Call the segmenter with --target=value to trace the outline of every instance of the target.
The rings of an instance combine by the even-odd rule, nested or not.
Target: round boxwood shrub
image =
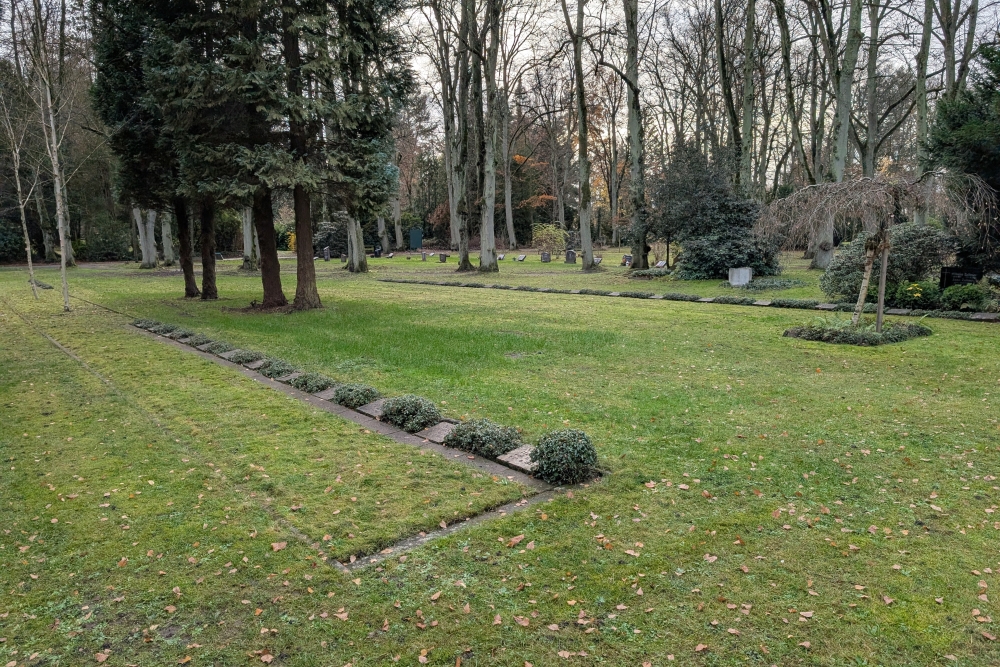
[[[292,380],[290,384],[297,389],[312,394],[323,391],[335,385],[335,381],[321,374],[310,372],[302,375]]]
[[[205,349],[207,351],[216,355],[232,351],[236,349],[233,345],[223,341],[215,341]]]
[[[597,462],[597,451],[589,438],[583,431],[571,429],[553,431],[541,437],[530,459],[537,464],[535,475],[547,482],[554,484],[575,484],[591,479],[594,475]]]
[[[441,421],[441,415],[433,402],[425,398],[411,394],[388,399],[383,403],[381,420],[394,425],[410,433],[415,433],[429,426],[436,424]]]
[[[954,285],[947,288],[942,292],[940,300],[941,306],[944,310],[960,311],[964,310],[981,311],[988,305],[992,296],[990,290],[977,284],[970,285]]]
[[[374,388],[370,386],[362,384],[353,383],[339,386],[336,390],[334,398],[335,402],[348,408],[355,409],[362,406],[377,400],[380,396],[379,392]]]
[[[273,358],[268,358],[262,366],[257,371],[267,377],[272,379],[288,375],[296,370],[294,366],[284,360]]]
[[[235,363],[242,364],[246,364],[254,362],[264,358],[264,355],[258,352],[249,350],[240,350],[229,358],[229,360]]]
[[[445,445],[487,458],[494,459],[515,449],[522,445],[520,435],[515,428],[502,426],[487,419],[476,419],[457,425],[444,440]]]

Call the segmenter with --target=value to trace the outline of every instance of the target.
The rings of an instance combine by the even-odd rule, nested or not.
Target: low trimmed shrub
[[[663,295],[664,300],[677,301],[687,301],[691,302],[698,301],[701,297],[697,295],[692,294],[676,293],[667,293]]]
[[[454,428],[444,440],[445,445],[487,458],[494,459],[515,449],[523,444],[517,429],[500,425],[488,419],[477,419],[461,423]]]
[[[206,351],[216,355],[235,350],[235,346],[223,341],[215,341],[206,348]]]
[[[597,452],[589,437],[583,431],[572,429],[553,431],[543,436],[531,455],[531,460],[537,464],[535,475],[544,481],[554,484],[574,484],[589,480],[596,474]]]
[[[861,346],[876,346],[904,341],[912,338],[931,335],[931,329],[920,324],[898,322],[885,325],[881,334],[876,332],[874,324],[862,322],[855,326],[849,319],[839,320],[832,318],[817,318],[817,322],[807,326],[794,327],[785,331],[784,336],[813,341]]]
[[[160,325],[160,322],[150,319],[135,319],[132,323],[133,326],[146,330],[148,330],[153,327]]]
[[[773,307],[786,308],[796,308],[805,309],[814,308],[820,304],[820,301],[811,299],[773,299],[771,304]]]
[[[377,400],[380,396],[379,391],[370,386],[356,383],[340,385],[336,390],[334,400],[337,403],[351,409],[355,409],[362,406]]]
[[[628,291],[624,291],[619,294],[620,297],[632,298],[645,299],[651,298],[655,293],[647,292]]]
[[[986,308],[992,296],[990,290],[977,284],[970,285],[954,285],[947,288],[941,293],[940,301],[942,309],[957,311],[980,311]]]
[[[202,334],[196,334],[186,341],[186,345],[187,344],[193,347],[197,347],[203,345],[213,342],[212,339]]]
[[[736,296],[723,295],[714,297],[714,303],[719,303],[733,305],[753,305],[756,299],[751,297],[742,297]]]
[[[740,286],[733,286],[727,281],[720,284],[723,287],[748,291],[764,291],[789,289],[795,287],[802,287],[808,284],[804,281],[796,279],[776,278],[759,278]]]
[[[171,333],[179,328],[177,325],[162,323],[156,325],[149,328],[149,331],[156,334],[163,335]]]
[[[249,350],[241,350],[236,354],[231,356],[229,360],[235,363],[242,364],[248,364],[263,359],[264,355],[258,352]]]
[[[652,268],[648,269],[644,269],[632,271],[629,275],[630,278],[643,278],[650,277],[648,278],[666,277],[673,274],[673,270],[664,268]]]
[[[330,378],[318,373],[310,372],[302,375],[292,380],[290,384],[297,389],[312,394],[320,392],[334,386],[336,382]]]
[[[429,426],[436,424],[441,421],[441,415],[434,403],[428,399],[415,395],[410,394],[401,396],[390,398],[383,403],[381,421],[392,424],[410,433],[415,433]]]
[[[921,282],[904,282],[899,284],[892,299],[893,304],[901,308],[933,310],[939,308],[941,297],[941,291],[936,283],[929,281]]]
[[[267,358],[264,364],[257,371],[265,376],[273,379],[287,375],[295,371],[295,367],[288,362],[275,358]]]

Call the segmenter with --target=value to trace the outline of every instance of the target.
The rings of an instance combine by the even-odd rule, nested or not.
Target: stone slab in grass
[[[214,341],[195,347],[200,351],[206,352],[208,351],[208,347],[214,344]]]
[[[570,294],[580,294],[581,292],[581,290],[577,289],[576,290],[572,290],[571,289]]]
[[[764,299],[760,300],[754,301],[753,305],[756,306],[771,306],[773,301]]]
[[[321,391],[314,394],[314,396],[322,400],[329,401],[333,400],[336,393],[337,387],[336,385]]]
[[[617,297],[621,295],[621,293],[619,292],[611,292],[606,296],[613,297]]]
[[[970,319],[980,321],[991,321],[995,322],[1000,321],[1000,314],[996,313],[976,313],[972,315]]]
[[[228,361],[234,356],[245,351],[243,350],[238,349],[218,354],[219,357]]]
[[[551,291],[551,288],[544,288],[544,287],[538,289],[538,292],[547,292]]]
[[[188,335],[185,335],[184,337],[176,339],[179,343],[185,344],[190,340],[191,340],[192,336]]]
[[[385,399],[379,399],[375,401],[357,408],[357,411],[363,414],[379,420],[383,413],[382,407]]]
[[[284,383],[288,383],[304,374],[298,371],[295,371],[286,375],[276,378],[277,381]]]
[[[885,311],[885,314],[890,315],[904,316],[908,315],[912,312],[911,309],[899,308],[890,308]]]
[[[537,464],[531,461],[530,457],[534,447],[530,445],[524,445],[498,457],[496,460],[513,469],[528,474],[532,474]]]
[[[660,300],[664,299],[664,295],[655,295],[655,294],[651,296],[648,298],[656,300]]]
[[[442,444],[446,438],[457,425],[449,422],[441,422],[433,426],[426,428],[415,434],[418,437],[428,440],[437,444]]]
[[[266,359],[261,359],[256,361],[245,363],[243,366],[251,370],[257,370],[263,366],[266,362]]]
[[[815,308],[819,310],[829,311],[833,311],[837,309],[837,304],[827,303],[820,303]]]
[[[190,335],[181,330],[177,330],[166,334],[165,338],[166,337],[170,339],[175,340],[182,338],[186,338]]]
[[[703,297],[705,298],[699,298],[697,302],[710,303],[714,301],[714,297]]]

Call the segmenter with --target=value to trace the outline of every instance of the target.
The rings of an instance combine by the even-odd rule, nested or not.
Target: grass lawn
[[[335,263],[319,265],[322,311],[248,316],[238,310],[260,294],[259,280],[223,263],[219,302],[183,301],[179,275],[110,265],[71,271],[72,293],[120,312],[116,314],[79,301],[63,315],[58,288],[33,301],[22,270],[0,270],[0,665],[225,665],[267,663],[275,665],[511,665],[982,665],[999,663],[999,469],[1000,326],[935,319],[932,336],[880,348],[855,348],[781,338],[784,328],[811,320],[807,312],[379,283],[377,277],[452,277],[452,267],[397,258],[375,261],[368,276],[349,276]],[[410,392],[428,396],[450,417],[486,417],[521,428],[529,440],[554,427],[579,427],[594,437],[605,478],[508,517],[481,523],[376,566],[344,573],[330,564],[521,497],[525,489],[377,436],[212,363],[142,335],[126,325],[137,315],[169,322],[345,380],[369,382],[389,395]],[[626,284],[648,291],[681,291],[685,284],[629,281],[615,268],[587,277],[567,265],[505,265],[485,282],[599,289]],[[285,261],[285,293],[293,293],[294,264]],[[793,299],[819,296],[801,288],[780,293]],[[45,268],[39,278],[58,287],[58,272]],[[709,296],[713,281],[707,282],[686,287]],[[75,359],[50,344],[41,331],[62,343]]]

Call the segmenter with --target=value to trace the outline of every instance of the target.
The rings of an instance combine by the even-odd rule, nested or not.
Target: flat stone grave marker
[[[890,308],[885,310],[885,314],[890,315],[904,316],[908,315],[912,312],[911,309],[897,308]]]
[[[571,249],[566,251],[566,256],[565,263],[570,264],[576,264],[576,255],[575,251]]]
[[[334,386],[316,393],[313,395],[322,400],[331,401],[334,399],[337,388],[335,384]]]
[[[394,253],[391,252],[386,255],[387,258],[392,258],[394,257]]]
[[[184,335],[183,337],[176,339],[179,343],[185,344],[189,341],[191,340],[192,336],[190,335]]]
[[[611,297],[616,297],[620,296],[620,292],[611,292],[607,295]]]
[[[238,349],[218,354],[219,357],[228,361],[234,356],[239,353],[244,352],[243,350]]]
[[[772,300],[768,300],[764,299],[766,300],[760,300],[754,301],[753,305],[758,306],[768,306],[772,305]]]
[[[737,287],[746,285],[750,283],[752,279],[752,268],[748,267],[742,267],[738,268],[729,268],[729,282],[731,286]]]
[[[497,460],[507,466],[513,469],[527,474],[531,474],[537,466],[537,463],[530,461],[530,455],[535,448],[530,445],[524,445],[518,448],[498,457]]]
[[[666,266],[666,262],[665,260],[661,260],[655,264],[654,268],[665,268]]]
[[[570,294],[580,294],[581,292],[581,290],[577,289],[576,290],[572,290],[571,289]]]
[[[243,365],[247,368],[251,370],[256,370],[260,368],[265,364],[266,360],[261,358],[260,360],[249,362]]]
[[[714,301],[714,297],[706,297],[704,298],[699,298],[697,302],[710,303]]]
[[[623,256],[620,266],[630,266],[633,260],[633,256],[628,254]]]
[[[548,252],[542,252],[541,255],[541,262],[546,263],[552,262],[551,261],[551,254]]]
[[[433,426],[426,428],[415,434],[418,437],[426,439],[437,444],[442,444],[446,438],[457,425],[449,422],[441,422]]]
[[[979,313],[975,313],[970,316],[970,319],[980,321],[1000,321],[1000,314],[996,313],[989,313],[981,312]]]
[[[298,371],[293,372],[286,375],[276,378],[277,381],[284,383],[289,383],[293,380],[303,375],[304,374]]]
[[[517,262],[521,262],[525,261],[526,257],[526,255],[521,254],[523,255],[518,255],[516,259]]]
[[[375,401],[357,408],[357,412],[359,412],[375,419],[380,419],[383,413],[382,407],[385,399],[379,399]]]
[[[660,300],[664,299],[664,295],[657,295],[655,294],[651,296],[648,298],[656,300]]]
[[[195,348],[201,351],[206,352],[208,347],[214,344],[214,340],[213,342],[206,343],[198,346]]]
[[[837,309],[837,304],[827,303],[822,303],[818,305],[817,304],[816,309],[827,311],[833,311]]]
[[[603,257],[595,257],[594,260],[594,264],[597,265],[601,264],[602,260],[603,262]]]
[[[505,259],[505,254],[499,254],[497,257],[498,261],[501,261]]]

